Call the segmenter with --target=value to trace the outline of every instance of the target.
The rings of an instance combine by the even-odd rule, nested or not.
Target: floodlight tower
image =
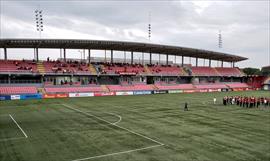
[[[148,38],[150,42],[151,40],[151,12],[149,12],[149,18],[148,31]]]
[[[41,33],[43,30],[43,11],[39,9],[37,9],[35,10],[35,14],[36,28],[37,32],[39,32],[39,38],[41,38]]]
[[[218,37],[218,46],[221,50],[222,46],[222,37],[221,30],[219,30]]]

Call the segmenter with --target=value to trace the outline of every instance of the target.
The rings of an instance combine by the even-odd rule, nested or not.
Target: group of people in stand
[[[250,96],[252,97],[244,96],[225,96],[223,99],[223,105],[237,105],[241,107],[251,108],[253,107],[257,107],[257,108],[261,106],[261,105],[265,107],[268,106],[270,106],[270,98],[262,97],[258,97]]]

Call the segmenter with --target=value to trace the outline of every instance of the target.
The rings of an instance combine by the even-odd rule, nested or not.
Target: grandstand
[[[247,90],[252,89],[252,85],[247,85],[248,81],[239,68],[235,67],[235,63],[248,59],[239,56],[211,51],[174,46],[155,44],[129,42],[109,41],[87,40],[71,40],[49,39],[0,39],[0,47],[4,52],[4,59],[0,61],[0,81],[1,85],[0,90],[0,95],[21,94],[61,94],[95,92],[103,93],[128,92],[156,93],[169,92],[169,90],[178,90],[178,92],[196,92],[217,91],[242,90]],[[35,49],[35,59],[31,60],[8,60],[8,48],[31,48]],[[56,60],[39,60],[39,49],[43,48],[60,49],[63,51],[63,57]],[[74,60],[66,58],[66,49],[83,49],[88,51],[88,58],[84,60]],[[101,61],[94,61],[96,58],[91,57],[91,50],[107,50],[111,51],[110,61],[103,62]],[[140,52],[149,53],[149,59],[144,64],[134,60],[134,52]],[[131,57],[126,60],[117,58],[115,63],[113,51],[119,51],[130,52]],[[167,59],[154,62],[152,58],[153,54],[165,55]],[[198,59],[209,59],[209,66],[199,66]],[[185,57],[195,58],[197,64],[190,64],[183,61]],[[169,61],[169,56],[181,57],[182,62],[180,63]],[[221,67],[212,67],[211,60],[221,62]],[[232,67],[223,67],[224,62],[230,63]]]
[[[249,91],[259,89],[263,81],[265,90],[269,90],[270,78],[254,76],[246,76],[235,64],[240,61],[246,60],[246,58],[224,53],[203,50],[156,44],[110,41],[86,40],[27,39],[0,39],[0,50],[4,50],[4,59],[0,61],[0,100],[1,106],[0,123],[1,127],[0,134],[0,160],[55,160],[59,161],[108,160],[116,161],[127,160],[205,160],[269,160],[269,144],[265,140],[269,135],[269,129],[265,128],[269,123],[269,110],[265,105],[255,109],[242,108],[232,104],[225,107],[221,104],[222,98],[238,95],[244,96],[269,97],[269,91]],[[10,48],[28,48],[33,48],[35,56],[32,60],[8,59],[8,54]],[[48,59],[44,60],[39,60],[39,49],[60,49],[63,56],[55,60]],[[88,59],[67,59],[66,54],[68,49],[80,49],[87,50]],[[91,56],[92,50],[109,50],[111,55],[109,59],[100,55],[96,57]],[[129,52],[130,58],[114,58],[114,51]],[[149,59],[145,57],[143,61],[134,58],[137,53],[148,53]],[[165,55],[166,59],[153,60],[154,55]],[[199,59],[208,60],[209,64],[199,65]],[[195,59],[196,63],[185,62],[186,57]],[[189,111],[181,110],[182,106],[188,104]],[[212,66],[212,61],[219,61],[220,66]],[[176,61],[171,61],[170,57],[174,57]],[[101,96],[117,96],[115,97],[99,97]],[[263,126],[258,126],[259,121]],[[182,61],[177,63],[177,59]]]

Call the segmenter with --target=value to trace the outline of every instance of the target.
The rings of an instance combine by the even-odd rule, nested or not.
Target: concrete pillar
[[[160,65],[161,54],[159,54],[159,63]]]
[[[131,64],[133,64],[133,51],[131,51]]]
[[[150,51],[150,64],[152,64],[152,53]]]
[[[196,67],[198,67],[198,58],[196,58]]]
[[[169,58],[167,57],[170,55],[166,54],[166,65],[170,64],[168,63],[169,59],[168,61]]]
[[[91,61],[91,51],[92,50],[88,49],[88,62],[90,65]]]
[[[7,48],[4,48],[4,59],[7,60]]]
[[[113,50],[111,50],[111,63],[113,63]]]
[[[106,51],[105,49],[104,57],[105,55],[104,60],[104,62],[107,62]]]
[[[12,83],[11,82],[11,77],[10,79],[11,75],[9,73],[8,78],[8,84]]]
[[[36,52],[36,61],[39,61],[39,57],[38,48],[34,49],[36,50],[35,54]]]
[[[124,51],[124,63],[126,63],[126,51]]]
[[[211,67],[211,59],[209,59],[209,67]]]
[[[183,68],[184,64],[184,56],[182,56],[182,63],[181,65]]]
[[[233,69],[235,66],[235,62],[233,62]]]
[[[144,53],[142,51],[142,63],[144,66]]]
[[[221,61],[221,67],[223,67],[223,61]]]
[[[64,62],[66,62],[66,49],[64,48],[63,50]]]

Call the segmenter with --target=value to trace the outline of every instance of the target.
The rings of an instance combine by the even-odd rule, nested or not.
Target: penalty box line
[[[164,144],[158,141],[144,135],[138,133],[126,128],[110,122],[106,120],[101,118],[89,113],[84,112],[80,110],[74,108],[68,105],[64,104],[62,104],[66,107],[73,110],[84,114],[89,116],[94,117],[97,119],[107,123],[113,126],[115,126],[119,128],[127,131],[134,134],[142,137],[146,139],[151,140],[151,141],[156,143],[160,145],[164,145]]]
[[[17,126],[21,131],[25,137],[25,138],[29,138],[28,137],[26,133],[24,131],[16,121],[12,116],[13,115],[9,114],[10,117]]]
[[[150,146],[142,148],[141,148],[130,150],[118,152],[112,153],[101,155],[90,157],[78,159],[72,160],[73,161],[80,161],[93,159],[106,157],[111,156],[117,155],[130,153],[133,152],[140,151],[144,150],[158,147],[162,146],[164,145],[152,145],[154,146]]]
[[[73,161],[80,161],[93,159],[116,155],[129,153],[137,151],[141,151],[144,150],[158,147],[166,145],[162,143],[149,137],[136,132],[126,128],[110,122],[106,120],[89,113],[87,113],[78,109],[76,109],[68,105],[64,104],[62,105],[70,109],[86,115],[89,116],[93,117],[97,119],[107,123],[111,125],[119,128],[123,130],[125,130],[131,133],[144,138],[151,141],[159,145],[155,145],[142,148],[139,148],[131,150],[124,151],[113,153],[106,154],[102,155],[95,156],[84,158],[72,160]]]

